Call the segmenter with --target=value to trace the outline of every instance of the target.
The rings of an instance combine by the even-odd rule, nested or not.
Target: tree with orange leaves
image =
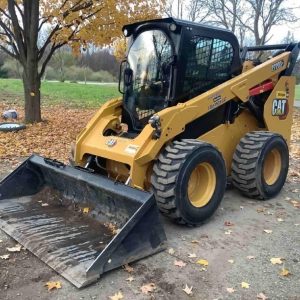
[[[71,46],[75,52],[79,53],[81,48],[90,43],[100,46],[111,44],[121,33],[122,26],[139,20],[155,18],[160,15],[164,1],[154,0],[65,0],[50,1],[46,0],[0,0],[0,49],[19,61],[23,68],[23,78],[25,101],[25,122],[41,122],[40,95],[41,79],[45,71],[47,64],[56,50],[67,44]]]

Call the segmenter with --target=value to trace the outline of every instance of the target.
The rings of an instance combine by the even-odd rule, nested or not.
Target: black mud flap
[[[166,237],[153,194],[141,191],[121,184],[117,184],[106,178],[34,155],[27,160],[0,183],[0,228],[77,287],[83,287],[95,281],[105,272],[153,254],[165,249]]]

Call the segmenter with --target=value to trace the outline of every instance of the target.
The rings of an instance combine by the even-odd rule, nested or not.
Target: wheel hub
[[[210,164],[205,162],[200,164],[195,168],[190,177],[188,184],[188,197],[192,205],[199,208],[205,206],[210,200],[215,190],[216,186],[216,175],[214,169]]]
[[[263,176],[267,184],[270,185],[274,184],[278,178],[280,174],[281,168],[281,156],[278,150],[276,149],[271,150],[266,156],[264,163],[263,170]]]

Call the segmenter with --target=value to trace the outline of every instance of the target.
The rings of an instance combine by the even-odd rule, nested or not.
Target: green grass
[[[53,105],[60,104],[73,107],[82,107],[91,108],[98,107],[106,101],[112,98],[120,97],[116,84],[110,84],[104,85],[71,83],[51,82],[42,82],[41,92],[42,98],[42,105]],[[19,101],[23,100],[23,85],[21,80],[13,79],[0,79],[0,102],[1,100],[1,94],[15,96]]]
[[[295,98],[296,100],[300,100],[300,85],[297,85],[296,87],[295,94]]]

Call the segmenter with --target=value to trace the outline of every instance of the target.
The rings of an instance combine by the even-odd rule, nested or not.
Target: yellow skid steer
[[[79,288],[95,281],[102,273],[165,249],[166,238],[158,211],[177,223],[192,226],[200,224],[208,219],[217,209],[224,195],[226,184],[230,181],[245,196],[261,200],[272,198],[279,193],[286,180],[289,162],[289,150],[295,83],[295,79],[291,74],[298,56],[300,45],[296,43],[239,48],[237,38],[228,30],[170,18],[146,21],[124,26],[123,32],[129,41],[127,55],[120,67],[119,89],[123,97],[105,103],[78,136],[73,148],[69,166],[57,161],[33,155],[0,183],[0,227],[42,260]]]

